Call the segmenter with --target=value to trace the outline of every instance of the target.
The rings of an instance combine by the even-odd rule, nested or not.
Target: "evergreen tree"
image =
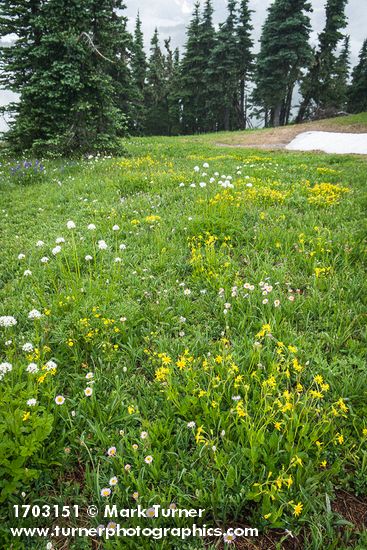
[[[123,127],[118,133],[120,135],[124,133],[127,126],[131,127],[133,123],[136,111],[134,99],[137,95],[137,86],[132,76],[131,65],[131,61],[133,45],[133,38],[127,29],[128,18],[117,11],[126,7],[120,2],[116,3],[112,10],[110,23],[105,30],[104,42],[110,44],[109,58],[115,62],[106,63],[105,68],[106,72],[111,76],[115,92],[113,98],[115,104],[118,110],[117,116],[125,118],[126,122]],[[97,5],[101,6],[100,0],[95,0]]]
[[[238,62],[240,83],[239,84],[239,96],[238,119],[238,127],[241,129],[245,129],[247,123],[246,90],[250,75],[252,74],[254,67],[254,56],[252,52],[253,42],[251,35],[253,28],[251,21],[251,16],[252,10],[249,9],[248,4],[248,0],[241,0],[239,9],[237,33],[238,49]]]
[[[310,20],[308,14],[312,8],[307,0],[274,0],[273,4],[268,8],[268,14],[262,30],[261,43],[261,49],[257,59],[256,82],[256,88],[253,95],[254,100],[264,111],[266,125],[276,126],[287,124],[289,120],[291,110],[293,93],[296,82],[300,79],[302,69],[309,61],[311,54],[311,49],[308,42],[310,31]]]
[[[201,73],[200,86],[197,87],[198,114],[199,128],[200,132],[212,131],[215,127],[215,117],[210,116],[211,110],[211,103],[215,93],[210,84],[208,77],[208,64],[216,44],[216,35],[213,20],[213,11],[212,0],[206,0],[205,3],[199,27],[199,46]]]
[[[145,127],[146,112],[145,99],[146,88],[147,66],[147,61],[144,46],[144,40],[139,12],[138,13],[135,27],[132,51],[132,57],[131,61],[133,81],[135,86],[135,95],[133,99],[134,109],[133,124],[134,131],[139,134],[143,134]]]
[[[11,34],[17,37],[11,46],[0,48],[0,84],[18,94],[22,93],[23,97],[21,104],[13,103],[4,109],[17,117],[17,127],[12,124],[11,130],[7,135],[8,142],[17,150],[31,147],[33,140],[33,136],[41,137],[46,131],[38,121],[41,111],[44,116],[42,105],[42,99],[36,97],[36,82],[37,76],[42,69],[42,60],[39,53],[44,53],[41,43],[44,33],[42,12],[41,8],[42,4],[40,0],[3,0],[0,9],[0,38]]]
[[[207,70],[209,84],[212,91],[212,97],[209,109],[210,116],[216,121],[216,128],[219,130],[229,130],[234,128],[237,120],[237,115],[236,108],[238,104],[239,80],[240,82],[238,36],[236,33],[237,18],[236,13],[236,0],[228,0],[228,15],[225,23],[221,24],[217,36],[217,40],[210,59],[208,71]]]
[[[194,8],[192,19],[187,30],[187,38],[185,46],[185,51],[181,66],[182,109],[182,125],[184,133],[194,133],[198,131],[199,123],[198,89],[203,79],[203,75],[202,58],[200,50],[200,15],[199,10],[200,6],[199,2],[196,2]]]
[[[303,98],[296,121],[298,122],[310,117],[313,112],[320,110],[324,110],[330,107],[334,107],[335,79],[337,75],[337,70],[338,60],[336,54],[336,50],[339,43],[343,37],[342,30],[347,26],[347,19],[345,13],[345,7],[348,0],[327,0],[326,9],[326,20],[324,29],[319,36],[319,45],[307,75],[302,81],[301,90]]]
[[[171,46],[171,39],[165,40],[166,60],[166,76],[167,98],[168,120],[168,135],[176,135],[180,133],[180,119],[181,115],[180,110],[180,68],[179,51],[177,47],[173,52]]]
[[[164,135],[169,132],[168,108],[167,97],[166,62],[160,47],[158,30],[156,28],[151,41],[151,52],[148,64],[147,79],[146,101],[147,109],[147,121],[146,125],[147,133],[151,135],[153,134]]]
[[[336,66],[333,89],[334,89],[333,98],[333,105],[335,109],[346,111],[348,99],[348,88],[350,69],[350,37],[346,35],[341,52],[337,59]]]
[[[349,89],[348,98],[348,110],[353,113],[357,113],[367,111],[367,38],[363,44],[359,57],[359,61],[352,72],[352,82]]]
[[[14,45],[1,51],[2,82],[7,80],[11,90],[22,95],[20,102],[12,107],[15,112],[15,119],[7,138],[14,150],[32,150],[36,153],[50,151],[66,154],[71,152],[108,151],[118,146],[117,138],[124,127],[124,118],[117,104],[122,89],[115,86],[112,66],[120,75],[126,59],[116,59],[116,53],[121,46],[122,38],[126,32],[125,19],[116,12],[125,8],[121,0],[52,0],[45,2],[39,0],[21,1],[4,0],[1,10],[1,36],[13,32],[17,37]]]
[[[210,56],[215,44],[215,32],[212,19],[213,11],[211,0],[206,0],[202,17],[200,15],[200,6],[199,2],[195,3],[193,16],[187,31],[187,39],[181,67],[182,111],[182,126],[185,133],[192,133],[206,131],[213,128],[213,121],[209,117],[211,99],[213,95],[213,91],[210,87],[207,76],[208,64]]]

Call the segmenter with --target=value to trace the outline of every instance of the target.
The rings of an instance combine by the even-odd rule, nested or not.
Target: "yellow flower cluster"
[[[264,204],[282,204],[289,194],[288,192],[278,190],[268,186],[260,185],[262,186],[256,187],[246,188],[240,191],[236,191],[229,189],[225,189],[214,196],[209,202],[212,207],[219,204],[224,205],[232,205],[238,208],[249,202]]]
[[[323,167],[319,167],[316,169],[319,174],[323,174],[324,175],[328,174],[330,175],[337,174],[340,172],[334,169]]]
[[[118,162],[116,166],[127,169],[131,170],[140,169],[144,168],[144,169],[155,166],[160,165],[160,163],[158,160],[154,160],[149,154],[143,157],[139,157],[131,159],[125,159]]]
[[[339,203],[343,195],[351,191],[350,189],[339,185],[328,183],[319,183],[308,189],[309,196],[308,201],[311,204],[322,206],[329,206],[334,205]]]
[[[230,261],[228,254],[230,247],[230,237],[224,237],[220,244],[218,237],[207,232],[203,235],[195,236],[189,239],[189,243],[191,255],[189,262],[193,269],[195,275],[203,275],[210,279],[216,279],[218,276],[220,271],[229,267]]]
[[[330,275],[331,271],[331,267],[320,267],[322,268],[317,267],[314,269],[316,278],[321,278]]]
[[[161,220],[161,217],[157,215],[150,215],[145,218],[145,222],[150,223],[152,223],[157,222]]]

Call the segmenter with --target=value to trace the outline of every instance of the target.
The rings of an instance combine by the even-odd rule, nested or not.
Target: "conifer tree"
[[[22,95],[20,102],[14,106],[15,120],[6,138],[15,151],[31,150],[37,153],[55,152],[63,154],[113,150],[118,144],[117,138],[123,130],[125,118],[118,107],[118,102],[121,98],[123,83],[120,77],[120,87],[114,84],[113,70],[121,75],[126,62],[125,58],[116,58],[126,35],[125,19],[116,11],[125,8],[121,0],[52,0],[45,2],[39,0],[22,1],[4,0],[1,10],[1,36],[13,32],[17,37],[13,46],[1,52],[2,81],[8,79],[11,90]]]
[[[213,128],[213,121],[209,117],[211,99],[213,95],[213,91],[210,86],[207,75],[208,64],[211,53],[215,45],[215,31],[212,18],[213,14],[212,0],[207,0],[205,4],[202,16],[200,14],[200,4],[198,1],[194,7],[193,16],[187,31],[187,39],[185,47],[185,52],[182,60],[181,67],[182,107],[182,123],[183,131],[187,133],[192,133],[206,131]]]
[[[3,0],[0,9],[0,38],[11,34],[17,37],[11,46],[0,48],[0,84],[18,94],[22,93],[23,97],[21,104],[13,103],[4,109],[17,117],[17,126],[11,123],[11,130],[7,135],[8,142],[18,151],[32,146],[33,138],[41,138],[47,131],[40,119],[41,113],[44,115],[42,107],[42,99],[37,92],[37,77],[43,68],[40,53],[44,54],[44,49],[41,45],[42,40],[45,33],[40,0]]]
[[[180,104],[180,68],[179,51],[177,47],[173,52],[171,46],[171,39],[165,40],[166,60],[165,64],[166,68],[167,103],[168,115],[168,135],[176,135],[180,133],[180,123],[181,119]]]
[[[132,76],[131,65],[131,61],[133,45],[133,36],[127,31],[128,18],[117,11],[123,9],[124,5],[120,3],[120,8],[112,8],[110,26],[105,29],[107,33],[104,39],[106,43],[108,42],[111,48],[110,53],[110,59],[115,62],[106,63],[105,68],[106,72],[111,76],[115,92],[113,98],[118,111],[117,116],[125,118],[125,125],[118,131],[118,135],[125,133],[125,128],[131,128],[136,113],[136,109],[134,103],[134,98],[137,97],[137,86]],[[99,0],[95,0],[98,6],[102,4]]]
[[[264,111],[266,125],[276,126],[287,124],[289,120],[291,110],[293,93],[296,82],[300,79],[302,69],[309,61],[311,54],[311,49],[308,42],[311,27],[308,13],[312,9],[310,3],[306,0],[274,0],[273,4],[268,9],[268,14],[262,31],[260,52],[257,58],[256,83],[256,88],[253,95],[255,101]]]
[[[251,21],[251,16],[252,10],[249,9],[248,0],[241,0],[239,8],[237,33],[238,43],[238,56],[239,76],[240,80],[239,85],[239,97],[238,120],[238,127],[242,129],[246,128],[247,119],[246,98],[246,90],[249,80],[254,68],[254,54],[252,53],[253,41],[251,35],[253,28]]]
[[[142,29],[142,25],[139,12],[138,13],[134,32],[131,62],[133,80],[135,87],[135,92],[133,100],[134,109],[133,122],[133,126],[135,133],[140,134],[144,133],[146,116],[145,94],[146,90],[147,64],[146,54],[144,48],[144,38]]]
[[[148,64],[146,96],[147,116],[146,128],[149,135],[155,134],[163,135],[168,133],[169,129],[167,94],[166,65],[165,58],[160,47],[158,30],[156,28],[151,41],[150,55]]]
[[[202,14],[199,30],[199,47],[201,70],[201,77],[200,84],[197,88],[199,130],[203,132],[213,130],[215,126],[215,118],[210,116],[211,110],[211,103],[215,93],[210,84],[208,77],[208,65],[217,42],[216,39],[216,34],[213,22],[213,16],[214,10],[212,4],[212,0],[206,0]]]
[[[348,99],[348,110],[353,113],[357,113],[367,111],[367,38],[363,43],[363,45],[359,55],[359,61],[352,72],[352,81],[349,88]]]
[[[236,12],[236,0],[228,0],[228,15],[226,21],[221,25],[217,34],[217,40],[210,59],[208,71],[207,70],[209,84],[212,91],[212,99],[209,108],[209,112],[211,116],[216,122],[216,128],[219,130],[229,130],[233,128],[237,121],[237,117],[236,108],[238,104],[240,75],[239,64],[239,57],[238,36],[236,33],[237,17]]]
[[[336,66],[333,89],[333,96],[331,106],[338,110],[341,110],[345,111],[347,107],[348,97],[348,89],[350,69],[350,37],[346,36],[344,40],[343,46],[339,56],[337,58]]]
[[[182,109],[182,125],[184,133],[194,133],[198,131],[199,125],[199,116],[198,89],[203,79],[202,66],[202,58],[200,50],[200,14],[199,10],[200,6],[199,2],[196,2],[194,8],[192,19],[187,30],[187,37],[185,47],[185,51],[181,66]]]
[[[345,13],[345,8],[348,0],[327,0],[326,7],[326,19],[325,26],[322,32],[319,36],[319,44],[308,72],[301,84],[301,92],[303,97],[297,117],[297,123],[309,117],[315,112],[319,110],[324,110],[333,105],[335,78],[337,74],[337,66],[338,62],[336,51],[338,44],[343,38],[342,30],[347,26],[347,19]]]

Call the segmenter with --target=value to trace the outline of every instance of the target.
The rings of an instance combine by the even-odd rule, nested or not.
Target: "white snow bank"
[[[327,153],[342,154],[367,154],[367,133],[362,134],[346,133],[339,133],[311,131],[300,134],[291,142],[286,146],[286,149],[291,150],[308,151],[319,150]]]

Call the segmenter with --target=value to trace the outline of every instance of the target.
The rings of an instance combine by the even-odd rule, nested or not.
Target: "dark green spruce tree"
[[[212,0],[206,0],[204,6],[199,27],[199,53],[201,58],[200,63],[202,71],[201,75],[200,84],[197,89],[199,132],[213,131],[215,128],[216,121],[210,108],[215,92],[212,88],[208,79],[208,64],[216,44],[216,34],[213,22],[213,16],[214,10],[212,4]]]
[[[116,115],[122,123],[119,129],[116,127],[117,135],[123,135],[131,120],[134,114],[134,110],[132,99],[136,93],[134,80],[133,80],[130,67],[131,63],[131,52],[133,44],[133,39],[131,35],[127,30],[128,18],[122,14],[122,10],[126,8],[122,0],[102,0],[93,0],[93,29],[95,25],[94,39],[99,46],[100,51],[106,51],[102,58],[106,56],[104,67],[99,67],[99,70],[104,70],[112,81],[113,94],[111,98],[111,108],[117,109]]]
[[[359,61],[352,71],[352,80],[348,94],[348,111],[352,113],[357,113],[367,111],[367,38],[363,44],[362,48],[359,55]]]
[[[133,80],[135,88],[135,92],[133,100],[134,113],[132,117],[132,124],[134,133],[140,135],[144,133],[146,120],[146,110],[145,99],[146,89],[147,67],[147,60],[144,48],[144,39],[141,21],[139,13],[138,12],[134,33],[132,49],[131,64]]]
[[[163,135],[168,134],[169,130],[167,91],[166,64],[165,56],[163,54],[160,46],[158,30],[156,28],[151,41],[150,55],[148,63],[146,95],[146,108],[147,112],[146,125],[146,130],[149,135]]]
[[[6,80],[11,90],[22,95],[20,102],[13,107],[15,118],[7,137],[10,146],[17,151],[31,151],[38,154],[54,153],[65,154],[115,150],[118,146],[118,137],[124,130],[126,119],[118,104],[123,94],[124,79],[128,77],[128,73],[122,70],[127,61],[123,56],[118,57],[126,30],[126,20],[119,14],[124,7],[121,0],[50,0],[44,3],[40,0],[23,1],[4,0],[1,7],[1,36],[12,32],[17,36],[14,45],[1,53],[1,63],[2,81]],[[113,71],[119,73],[120,85],[115,86]]]
[[[17,118],[16,125],[12,122],[11,129],[7,135],[7,142],[17,151],[30,148],[35,140],[43,137],[48,130],[43,127],[45,121],[40,119],[41,114],[43,120],[46,116],[42,104],[42,98],[37,91],[37,78],[42,72],[44,60],[40,55],[44,50],[42,42],[45,33],[42,9],[42,2],[38,0],[4,0],[0,7],[0,38],[11,34],[17,37],[11,46],[1,47],[0,52],[0,85],[18,94],[22,93],[23,98],[21,103],[13,103],[4,109],[9,113]]]
[[[238,124],[238,129],[245,129],[247,124],[247,92],[250,79],[254,69],[254,55],[252,51],[253,47],[253,42],[252,35],[253,27],[251,23],[251,18],[252,10],[249,9],[249,4],[248,0],[241,0],[239,8],[237,33],[238,49],[239,86]]]
[[[198,132],[199,120],[198,88],[203,77],[202,70],[202,59],[200,49],[200,3],[196,2],[194,8],[192,19],[187,29],[187,34],[184,54],[181,65],[181,84],[182,106],[182,127],[184,133],[194,133]]]
[[[261,108],[265,115],[265,124],[272,126],[284,125],[288,123],[291,111],[294,88],[302,73],[302,69],[308,64],[311,54],[311,49],[309,43],[309,38],[311,27],[308,13],[312,10],[311,5],[307,0],[275,0],[268,9],[268,14],[262,30],[260,53],[257,58],[257,66],[255,78],[256,86],[253,96],[254,102]]]
[[[237,21],[236,8],[236,0],[228,0],[228,15],[226,21],[220,25],[215,46],[210,57],[209,66],[207,72],[209,85],[212,92],[211,97],[211,102],[209,108],[210,117],[216,121],[216,129],[221,130],[231,130],[235,128],[238,118],[238,114],[236,110],[239,103],[239,84],[240,80],[239,59],[239,51],[238,36],[236,32]]]
[[[200,14],[200,3],[196,2],[191,22],[187,30],[187,37],[181,65],[182,122],[182,128],[185,133],[193,133],[207,131],[214,128],[214,122],[210,115],[211,112],[209,108],[213,94],[207,76],[208,63],[215,44],[215,31],[212,18],[213,14],[212,4],[211,0],[207,0],[204,7],[203,15]]]
[[[334,82],[333,104],[335,109],[343,111],[346,111],[347,107],[350,70],[350,37],[346,36],[344,40],[343,46],[339,56],[338,56],[336,64]]]
[[[180,133],[181,112],[180,111],[180,68],[179,51],[177,47],[174,51],[171,48],[171,39],[169,38],[164,41],[166,53],[165,59],[166,75],[167,98],[168,120],[168,135],[176,135]]]
[[[338,58],[336,53],[338,45],[344,37],[342,31],[347,25],[347,19],[345,13],[345,8],[348,0],[327,0],[326,7],[326,19],[325,26],[322,32],[319,36],[319,44],[308,72],[302,81],[301,86],[301,92],[303,99],[296,120],[299,122],[321,112],[331,108],[335,108],[335,78],[337,77],[338,63]]]

